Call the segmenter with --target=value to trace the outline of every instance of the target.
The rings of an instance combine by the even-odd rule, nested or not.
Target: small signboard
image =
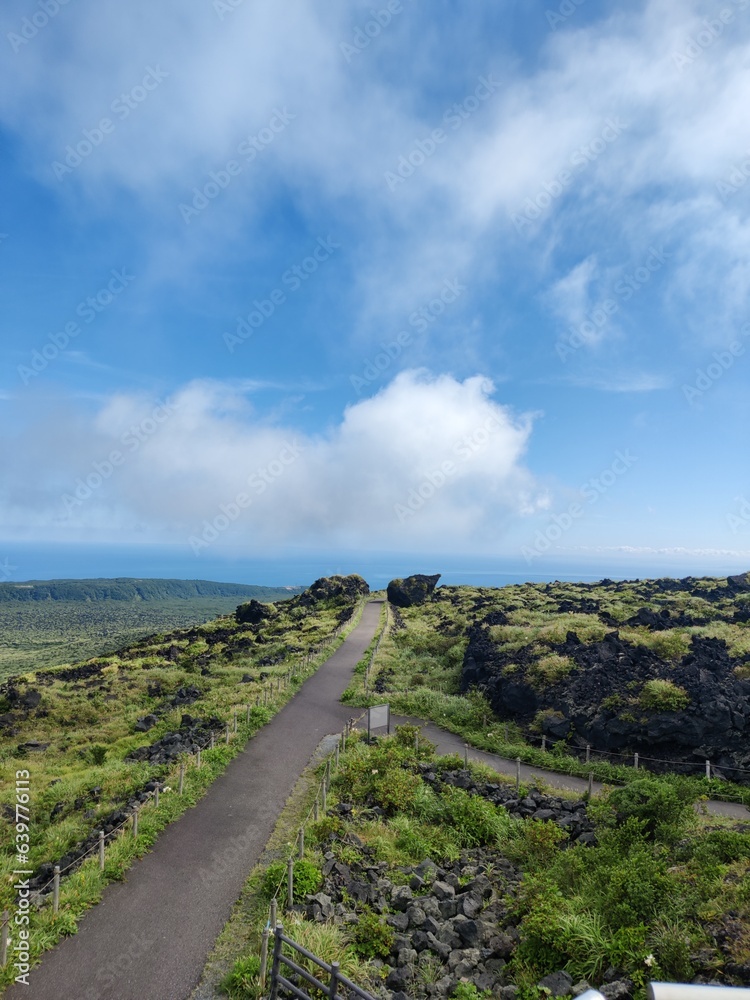
[[[371,706],[368,710],[368,740],[370,737],[372,729],[387,727],[387,733],[390,734],[390,705]]]

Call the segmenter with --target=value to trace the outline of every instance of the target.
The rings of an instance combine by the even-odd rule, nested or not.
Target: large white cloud
[[[409,371],[401,374],[377,394],[350,407],[327,433],[314,436],[268,422],[256,413],[241,386],[195,380],[165,401],[119,394],[103,403],[92,418],[70,409],[56,413],[52,437],[30,429],[9,448],[4,460],[7,488],[2,519],[15,537],[119,541],[155,540],[185,543],[199,553],[213,545],[224,551],[248,553],[281,545],[404,546],[444,551],[499,546],[508,525],[538,507],[538,488],[522,462],[533,424],[530,415],[516,415],[493,399],[494,385],[480,375],[459,382],[451,376]]]

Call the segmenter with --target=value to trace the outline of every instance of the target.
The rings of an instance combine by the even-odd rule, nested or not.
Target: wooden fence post
[[[60,866],[56,865],[54,868],[53,887],[53,912],[57,913],[59,909],[60,876]]]
[[[197,752],[196,765],[199,770],[201,766],[201,749],[199,746]]]
[[[464,743],[464,767],[466,768],[468,765],[468,744]]]
[[[233,720],[233,727],[234,733],[238,732],[237,708],[235,706],[233,714],[234,717]]]
[[[591,748],[590,744],[587,744],[586,749],[586,758],[585,758],[587,765],[590,761],[590,758]]]
[[[639,769],[639,754],[635,752],[634,757],[634,767],[636,770]]]
[[[287,889],[288,895],[287,908],[290,909],[293,905],[294,877],[293,862],[293,858],[290,856],[288,860],[287,869]]]
[[[98,835],[99,841],[99,866],[100,870],[103,870],[105,866],[105,837],[104,830],[100,830]]]
[[[542,735],[542,739],[541,748],[543,752],[546,752],[546,734]]]
[[[227,744],[229,743],[230,731],[230,726],[228,722],[226,723],[225,734],[225,743]]]
[[[516,790],[517,794],[520,790],[521,772],[521,758],[517,756],[516,761]]]
[[[593,772],[589,772],[588,781],[588,794],[590,798],[593,794]]]
[[[265,927],[262,933],[261,953],[260,962],[260,981],[261,991],[265,988],[268,952],[269,928]]]
[[[138,816],[139,806],[136,804],[132,815],[133,819],[133,837],[136,838],[138,837]]]
[[[9,926],[10,914],[8,910],[4,910],[2,914],[2,926],[0,932],[0,968],[4,968],[7,961],[7,955],[9,940]]]
[[[710,781],[711,779],[711,764],[710,760],[706,760],[705,764],[706,772],[706,779]]]
[[[251,708],[250,704],[247,704],[246,709],[246,724],[250,725],[251,715]]]
[[[214,749],[215,745],[215,736],[213,732],[212,731],[210,738],[210,749]]]
[[[185,767],[184,763],[181,763],[179,771],[179,794],[182,795],[183,793],[184,785]]]

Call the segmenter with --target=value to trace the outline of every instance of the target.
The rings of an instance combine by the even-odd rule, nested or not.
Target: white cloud
[[[411,371],[402,373],[376,395],[348,408],[337,425],[317,437],[272,424],[257,415],[244,393],[235,386],[204,380],[189,383],[167,401],[122,394],[112,397],[91,418],[77,412],[58,413],[52,441],[30,430],[4,457],[13,501],[6,497],[3,521],[19,536],[68,539],[188,541],[189,536],[204,537],[207,525],[229,513],[230,526],[218,533],[217,548],[248,553],[282,544],[350,545],[365,548],[410,543],[413,547],[486,550],[501,539],[508,523],[547,502],[522,462],[531,431],[531,416],[517,416],[493,399],[494,385],[480,375],[461,382],[450,376]],[[232,517],[239,495],[247,494],[250,504]]]

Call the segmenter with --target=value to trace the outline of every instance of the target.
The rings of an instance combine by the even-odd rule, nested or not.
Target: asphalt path
[[[465,751],[465,743],[459,736],[421,718],[391,716],[391,726],[407,723],[418,726],[427,738],[437,745],[438,754],[459,754],[463,756]],[[521,763],[521,780],[525,782],[538,778],[553,787],[565,792],[571,792],[581,795],[588,790],[588,780],[551,771]],[[485,764],[501,774],[516,777],[516,760],[505,758],[469,746],[467,759]],[[750,820],[750,811],[743,804],[711,800],[704,803],[709,814],[747,821]],[[600,782],[593,781],[593,792],[599,792],[604,787]]]
[[[133,865],[123,882],[106,887],[102,900],[81,919],[77,934],[60,942],[29,974],[29,985],[13,984],[4,995],[7,1000],[186,1000],[198,984],[207,958],[242,889],[248,874],[257,862],[292,789],[323,737],[341,731],[352,710],[338,701],[377,629],[382,602],[367,603],[360,624],[275,717],[249,741],[197,804],[164,830],[150,853]]]

